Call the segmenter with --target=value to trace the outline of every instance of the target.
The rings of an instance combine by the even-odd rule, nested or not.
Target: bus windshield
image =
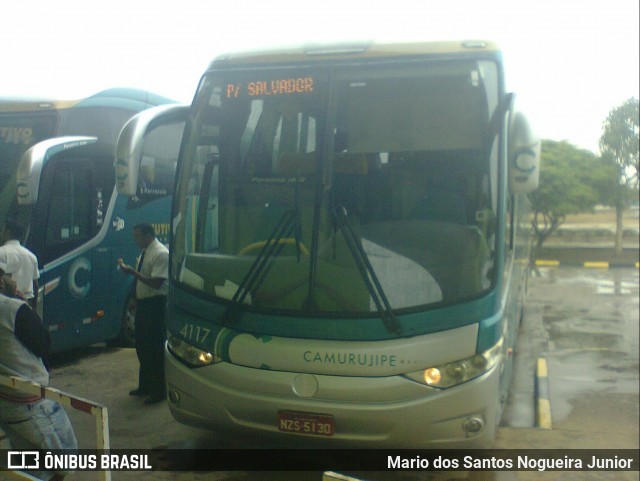
[[[21,157],[28,149],[42,140],[65,135],[93,135],[99,138],[99,149],[109,156],[113,151],[121,127],[132,115],[132,110],[116,106],[104,106],[74,107],[64,104],[60,109],[51,103],[43,102],[46,107],[44,110],[23,110],[30,105],[35,109],[37,105],[25,100],[21,109],[19,102],[0,104],[0,225],[3,225],[7,218],[12,218],[27,226],[31,223],[31,206],[20,206],[16,200],[16,174]]]
[[[175,235],[172,274],[177,284],[241,309],[294,315],[365,316],[452,304],[480,296],[492,287],[496,224],[498,136],[499,73],[494,61],[450,60],[359,65],[332,71],[320,67],[213,71],[204,77],[196,97],[183,148],[181,173],[177,186],[174,220]]]
[[[9,213],[16,218],[21,218],[27,214],[28,209],[21,209],[26,212],[21,213],[16,201],[16,174],[19,161],[23,153],[33,145],[54,135],[58,120],[57,111],[27,112],[14,112],[4,113],[0,103],[0,225],[3,225]]]

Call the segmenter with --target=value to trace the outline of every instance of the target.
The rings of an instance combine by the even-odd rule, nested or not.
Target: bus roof
[[[77,107],[103,106],[107,105],[116,107],[119,106],[126,109],[139,111],[144,110],[150,107],[172,103],[177,103],[176,101],[153,93],[145,90],[126,88],[114,88],[102,91],[85,99],[80,100],[76,106]]]
[[[0,98],[0,112],[29,112],[64,109],[74,107],[90,107],[103,106],[120,107],[127,110],[140,111],[150,107],[172,103],[176,103],[176,101],[150,92],[145,90],[129,88],[112,88],[97,93],[84,99],[66,100],[57,100],[42,98]]]
[[[410,57],[430,55],[446,55],[467,54],[471,52],[489,52],[495,55],[500,52],[497,44],[489,41],[478,40],[476,41],[417,42],[407,43],[383,43],[369,42],[326,44],[315,44],[269,50],[237,52],[220,55],[211,62],[210,68],[222,66],[236,66],[252,64],[269,64],[311,62],[314,58],[320,60],[371,59],[379,58]]]
[[[38,111],[55,110],[69,108],[76,104],[78,100],[59,100],[28,98],[29,99],[13,98],[0,98],[0,112],[31,112]]]

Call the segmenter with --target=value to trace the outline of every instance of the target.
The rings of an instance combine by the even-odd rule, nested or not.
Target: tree
[[[604,124],[603,134],[600,140],[600,148],[603,156],[615,169],[613,180],[612,200],[616,210],[616,232],[615,249],[617,254],[622,253],[623,221],[623,212],[630,200],[636,195],[638,188],[638,176],[640,159],[639,148],[639,100],[631,97],[621,105],[611,110]]]
[[[578,148],[565,141],[542,140],[541,153],[541,168],[539,188],[530,195],[533,214],[532,224],[536,240],[536,248],[541,247],[545,240],[560,227],[567,215],[591,210],[594,206],[600,202],[605,192],[610,189],[608,182],[612,174],[611,166],[604,162],[592,152]]]

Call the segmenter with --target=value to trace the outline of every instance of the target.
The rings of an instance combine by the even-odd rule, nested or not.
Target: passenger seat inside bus
[[[468,221],[465,198],[461,195],[448,189],[434,186],[430,188],[424,196],[418,200],[417,204],[413,211],[411,217],[416,219],[454,223],[455,224],[466,225]]]

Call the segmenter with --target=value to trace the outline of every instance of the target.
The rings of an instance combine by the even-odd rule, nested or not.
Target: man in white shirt
[[[21,225],[13,220],[7,220],[0,233],[0,241],[3,245],[0,248],[0,262],[9,265],[17,263],[17,270],[12,273],[12,277],[16,283],[17,289],[28,302],[31,307],[35,310],[37,306],[38,287],[39,271],[37,258],[33,253],[21,244],[24,231]]]
[[[129,393],[134,396],[148,396],[144,403],[151,404],[163,401],[166,396],[166,391],[164,371],[164,346],[165,336],[164,317],[168,287],[168,273],[169,251],[156,237],[155,231],[152,225],[147,223],[134,225],[133,232],[134,241],[142,251],[137,261],[137,268],[125,264],[122,259],[118,259],[118,266],[123,273],[134,276],[137,303],[135,321],[135,332],[136,350],[140,364],[138,388]]]

